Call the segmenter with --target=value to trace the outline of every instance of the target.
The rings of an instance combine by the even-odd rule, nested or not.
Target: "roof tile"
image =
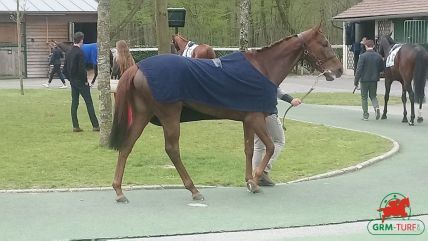
[[[363,0],[363,1],[355,5],[332,18],[338,20],[369,19],[390,18],[406,16],[428,16],[428,0]]]
[[[21,0],[20,3],[21,9],[23,9],[27,12],[32,13],[36,12],[39,13],[47,13],[70,12],[96,12],[98,4],[97,0]],[[16,0],[0,0],[0,12],[11,12],[16,11]]]

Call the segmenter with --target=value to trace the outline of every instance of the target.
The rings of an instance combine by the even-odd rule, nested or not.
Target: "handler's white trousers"
[[[281,152],[285,144],[285,137],[284,132],[282,128],[281,122],[277,114],[272,114],[265,118],[266,121],[267,131],[269,135],[272,139],[274,144],[274,152],[265,169],[266,172],[269,172],[271,170],[273,162],[275,161]],[[255,135],[254,140],[254,151],[253,155],[252,164],[253,170],[260,164],[265,153],[266,148],[262,141],[261,141],[257,135]]]

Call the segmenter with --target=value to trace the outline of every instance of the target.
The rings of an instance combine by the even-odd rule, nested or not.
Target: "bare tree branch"
[[[124,18],[119,24],[116,28],[115,26],[114,29],[115,29],[113,33],[112,32],[110,37],[112,38],[112,39],[116,37],[124,27],[130,23],[132,19],[139,10],[141,9],[144,2],[143,0],[135,0],[135,6]]]
[[[277,5],[277,9],[279,13],[281,20],[283,24],[287,29],[289,32],[290,33],[297,33],[297,32],[290,24],[288,20],[288,11],[289,5],[288,0],[285,1],[285,6],[286,4],[285,10],[283,7],[280,0],[275,0],[275,1]]]

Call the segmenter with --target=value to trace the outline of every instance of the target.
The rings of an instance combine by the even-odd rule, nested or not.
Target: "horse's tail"
[[[118,82],[116,93],[115,102],[115,108],[112,126],[109,142],[109,147],[112,149],[118,150],[122,145],[126,138],[128,134],[128,112],[128,108],[131,107],[132,109],[132,96],[133,84],[134,78],[138,69],[137,65],[134,65],[125,71]]]
[[[414,82],[415,102],[418,103],[424,103],[425,101],[425,95],[424,91],[426,82],[427,65],[425,63],[426,50],[421,47],[419,47],[415,50],[417,50],[416,55],[414,73]]]

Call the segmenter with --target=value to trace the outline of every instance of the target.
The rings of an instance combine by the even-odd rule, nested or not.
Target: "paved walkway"
[[[200,190],[207,200],[203,202],[193,202],[188,191],[183,189],[137,190],[125,192],[131,202],[126,205],[115,204],[113,190],[101,191],[34,193],[0,193],[0,240],[14,241],[19,240],[64,240],[93,239],[138,238],[137,240],[384,240],[428,240],[428,232],[420,236],[409,236],[404,239],[399,236],[375,237],[368,234],[365,228],[369,220],[378,218],[377,209],[382,198],[391,192],[399,192],[409,196],[411,201],[412,215],[420,215],[428,226],[428,195],[427,188],[428,154],[426,150],[428,143],[428,127],[426,123],[411,127],[401,123],[401,116],[391,114],[388,120],[370,120],[366,122],[360,120],[362,110],[331,106],[303,105],[288,112],[288,118],[346,128],[371,132],[392,138],[400,143],[400,152],[385,160],[362,170],[331,178],[276,186],[272,188],[263,188],[263,192],[259,194],[248,193],[245,188],[208,188]],[[352,81],[349,88],[345,83],[342,89],[352,91]],[[281,104],[279,111],[283,112],[286,106]],[[241,235],[246,239],[233,238]],[[296,82],[289,80],[290,86]]]

